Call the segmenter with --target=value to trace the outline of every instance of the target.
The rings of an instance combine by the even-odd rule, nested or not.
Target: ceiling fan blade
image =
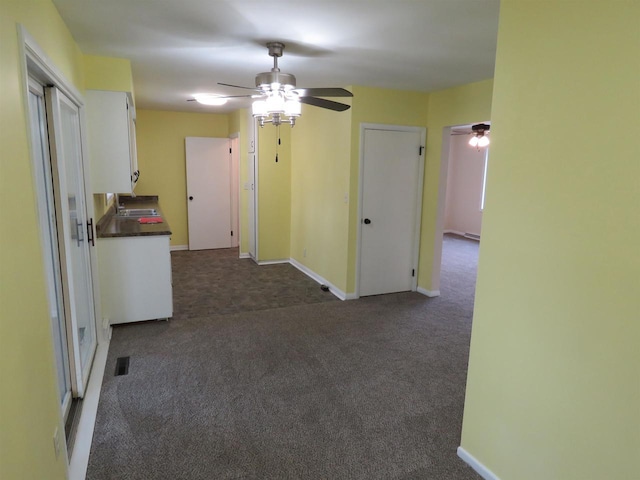
[[[298,88],[294,90],[299,93],[300,97],[316,96],[319,97],[353,97],[353,94],[347,90],[343,88]]]
[[[339,112],[348,110],[351,106],[349,105],[320,98],[312,97],[306,97],[306,96],[299,99],[300,103],[306,104]]]
[[[223,83],[218,82],[218,85],[226,86],[231,87],[237,88],[246,89],[252,90],[259,91],[259,89],[250,87],[241,86]]]

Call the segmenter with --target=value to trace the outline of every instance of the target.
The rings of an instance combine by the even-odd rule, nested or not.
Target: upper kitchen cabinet
[[[137,165],[136,138],[135,133],[135,109],[130,92],[87,90],[85,94],[88,134],[88,145],[91,161],[91,172],[93,193],[132,193],[140,175]]]

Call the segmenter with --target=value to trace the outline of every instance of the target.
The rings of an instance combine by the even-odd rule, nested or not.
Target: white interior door
[[[231,190],[229,140],[225,138],[193,137],[185,137],[187,181],[189,249],[194,250],[224,248],[232,247],[231,226]]]
[[[96,347],[95,315],[86,212],[83,163],[79,108],[55,87],[46,88],[50,150],[53,167],[54,183],[58,189],[55,193],[57,224],[61,262],[66,275],[63,275],[65,304],[67,308],[68,329],[71,333],[71,342],[74,361],[70,362],[73,389],[78,397],[83,397]]]
[[[417,128],[410,131],[371,129],[365,128],[363,135],[363,151],[361,195],[362,204],[360,259],[359,294],[363,296],[413,290],[415,286],[418,215],[420,195],[420,167],[422,134]]]

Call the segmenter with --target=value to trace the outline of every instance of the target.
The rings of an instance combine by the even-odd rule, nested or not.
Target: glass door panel
[[[62,289],[62,281],[57,239],[56,220],[48,142],[46,133],[47,129],[44,101],[44,87],[36,81],[30,78],[29,83],[29,109],[33,152],[36,162],[35,174],[37,183],[39,223],[41,228],[43,245],[43,258],[46,277],[56,365],[57,379],[61,409],[65,420],[71,404],[71,381]]]
[[[74,389],[77,396],[83,397],[96,345],[95,319],[87,227],[79,108],[56,88],[47,88],[48,107],[50,107],[49,128],[54,174],[57,170],[59,190],[57,194],[58,230],[64,234],[63,263],[67,272],[66,296],[68,300],[73,348]]]

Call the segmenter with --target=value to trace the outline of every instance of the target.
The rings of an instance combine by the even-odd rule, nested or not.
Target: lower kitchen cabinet
[[[142,236],[107,238],[99,238],[98,243],[99,272],[102,312],[102,317],[108,319],[110,324],[116,324],[156,319],[170,318],[173,314],[171,264],[169,241],[171,237],[162,235],[160,236]]]

